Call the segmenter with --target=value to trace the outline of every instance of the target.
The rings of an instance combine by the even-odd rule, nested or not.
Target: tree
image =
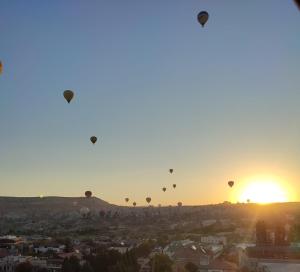
[[[198,266],[195,264],[191,262],[189,262],[185,265],[185,269],[189,272],[197,272],[198,270]]]
[[[48,272],[47,268],[43,267],[39,268],[35,271],[40,272]]]
[[[18,264],[16,267],[15,271],[18,272],[31,272],[33,269],[32,265],[30,265],[32,264],[28,262],[25,262]]]
[[[138,272],[140,267],[139,266],[138,262],[137,264],[137,259],[133,251],[129,251],[122,255],[122,256],[120,261],[118,262],[113,271],[116,272]]]
[[[172,262],[168,256],[164,254],[157,254],[151,259],[150,263],[151,267],[151,271],[156,272],[172,272]]]
[[[62,265],[62,272],[80,272],[80,264],[78,258],[74,256],[72,256],[69,258],[64,259],[64,261]]]
[[[85,262],[81,269],[81,272],[94,272],[93,268],[92,267],[89,262]]]
[[[66,238],[64,243],[65,245],[65,249],[63,250],[67,253],[69,253],[73,251],[73,248],[72,243],[70,238]]]
[[[148,242],[145,242],[141,244],[136,248],[135,249],[135,254],[138,258],[141,257],[148,257],[148,256],[151,252],[155,245],[150,241],[146,241]]]

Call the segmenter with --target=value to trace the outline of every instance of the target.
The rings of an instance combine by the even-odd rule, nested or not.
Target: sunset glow
[[[240,202],[247,202],[247,200],[254,203],[260,203],[264,204],[267,203],[280,202],[284,202],[288,201],[288,199],[287,192],[281,187],[279,183],[272,181],[263,180],[261,181],[255,181],[251,182],[245,187],[240,196],[239,199]]]

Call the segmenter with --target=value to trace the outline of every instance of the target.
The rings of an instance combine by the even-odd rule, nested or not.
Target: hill
[[[103,209],[113,209],[116,205],[112,205],[105,201],[95,197],[88,198],[82,197],[62,197],[51,196],[47,197],[0,197],[0,215],[6,217],[17,217],[47,215],[55,213],[60,213],[61,214],[73,212],[80,212],[80,209],[87,208],[91,211],[99,211]]]

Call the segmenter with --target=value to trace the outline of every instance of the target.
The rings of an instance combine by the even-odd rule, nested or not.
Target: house
[[[222,236],[202,236],[201,239],[201,243],[210,244],[221,244],[225,245],[227,244],[227,240],[226,237]]]
[[[199,272],[237,272],[239,271],[238,266],[234,263],[229,262],[224,260],[213,260],[213,261],[206,265],[200,265],[199,268]]]
[[[203,245],[200,243],[194,242],[190,240],[184,240],[180,241],[175,241],[170,244],[164,249],[164,253],[170,257],[174,262],[174,271],[180,271],[184,268],[186,264],[191,262],[198,266],[207,266],[218,257],[220,256],[223,251],[223,245]]]

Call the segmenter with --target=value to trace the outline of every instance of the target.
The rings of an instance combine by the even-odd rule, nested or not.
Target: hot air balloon
[[[97,141],[97,137],[96,136],[92,136],[91,138],[90,136],[90,140],[94,145]]]
[[[166,187],[164,187],[161,189],[165,192],[166,191]]]
[[[64,91],[63,95],[67,102],[70,103],[74,96],[74,95],[73,91],[69,90],[65,90],[67,91]]]
[[[86,197],[89,198],[92,196],[92,192],[90,191],[86,191],[85,194]]]
[[[3,70],[3,65],[1,61],[0,62],[0,74],[2,74]]]
[[[133,203],[134,208],[137,204],[136,202],[133,202]]]
[[[208,20],[209,16],[209,14],[205,11],[201,11],[198,15],[197,17],[198,21],[202,26],[203,28],[204,26]]]
[[[234,181],[228,181],[228,185],[231,187],[233,187],[234,183]]]
[[[173,188],[175,189],[176,188],[176,184],[173,184]]]
[[[169,172],[172,174],[174,170],[173,169],[169,169]]]
[[[86,207],[82,207],[80,210],[80,214],[85,218],[89,216],[90,212],[90,209]]]
[[[182,202],[178,202],[177,204],[179,208],[180,207],[182,206]]]
[[[125,201],[128,202],[129,200],[129,198],[125,198]]]
[[[147,203],[149,204],[151,201],[151,197],[147,197],[146,200]]]

